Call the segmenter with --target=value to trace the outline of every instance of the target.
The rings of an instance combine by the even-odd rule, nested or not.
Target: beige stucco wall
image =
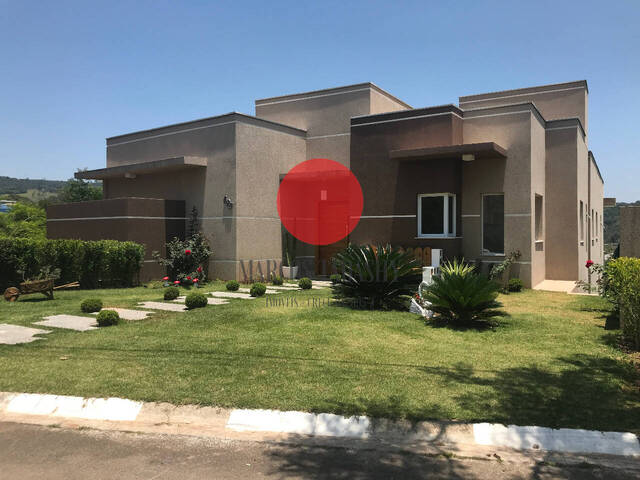
[[[238,124],[236,142],[236,196],[232,214],[236,217],[237,241],[236,260],[247,262],[253,260],[255,269],[259,263],[266,277],[266,260],[273,260],[279,263],[282,257],[282,229],[277,209],[277,194],[281,176],[287,173],[291,168],[305,159],[306,149],[305,139],[300,136],[295,136],[247,124]]]
[[[553,120],[578,117],[588,133],[588,95],[586,82],[580,81],[539,87],[535,87],[460,97],[459,102],[461,109],[471,109],[527,102],[533,102],[546,120]]]
[[[502,107],[473,112],[466,112],[463,127],[464,143],[472,143],[492,141],[507,149],[507,160],[489,159],[464,162],[462,188],[463,255],[470,260],[481,259],[486,262],[501,262],[504,256],[483,256],[481,227],[482,217],[482,193],[504,193],[505,217],[505,254],[519,249],[522,255],[514,271],[529,288],[532,284],[531,264],[532,260],[532,167],[531,163],[532,147],[532,122],[540,122],[531,109],[524,111],[524,106]]]
[[[546,253],[546,278],[554,280],[577,280],[576,266],[578,262],[579,248],[585,249],[579,245],[579,207],[577,177],[578,155],[578,137],[580,133],[577,127],[558,129],[550,129],[546,131],[546,219],[545,223],[546,233],[545,249]]]
[[[593,239],[591,251],[591,258],[595,263],[602,264],[604,258],[603,222],[603,211],[604,185],[598,173],[597,168],[590,154],[588,160],[590,171],[590,180],[591,184],[590,195],[590,199],[591,207],[597,215],[597,219],[594,224],[595,229],[592,229],[593,233]]]
[[[531,127],[531,179],[530,210],[531,252],[531,284],[534,286],[546,279],[546,249],[547,245],[544,236],[544,232],[546,209],[545,203],[546,197],[546,187],[545,183],[546,169],[546,149],[545,126],[534,116],[532,116]],[[543,229],[541,242],[535,239],[536,218],[537,213],[535,207],[536,195],[542,196],[542,213],[541,211]]]
[[[573,266],[574,271],[578,272],[568,279],[572,280],[576,278],[583,281],[588,281],[588,271],[585,266],[585,264],[589,256],[589,252],[591,240],[591,207],[589,199],[589,172],[588,149],[580,134],[577,134],[577,193],[578,197],[575,206],[577,218],[579,215],[579,202],[584,201],[584,244],[578,242],[578,260],[577,265]]]
[[[640,257],[640,207],[634,206],[620,206],[620,256],[629,257]]]

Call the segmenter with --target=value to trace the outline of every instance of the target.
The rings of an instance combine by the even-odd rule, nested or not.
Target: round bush
[[[312,281],[308,277],[304,277],[300,279],[298,283],[299,287],[304,290],[307,290],[312,288]]]
[[[189,310],[197,308],[202,308],[208,305],[207,297],[203,293],[193,292],[187,295],[185,301],[185,305]]]
[[[339,283],[340,283],[341,279],[342,278],[340,274],[332,274],[330,277],[330,279],[331,283],[335,285]]]
[[[82,301],[81,306],[81,311],[87,313],[98,312],[103,308],[103,303],[101,299],[95,298],[89,298]]]
[[[521,292],[524,286],[522,281],[518,278],[513,278],[509,280],[508,285],[508,291],[511,292]]]
[[[266,287],[264,284],[260,283],[255,283],[251,286],[250,291],[250,295],[254,297],[259,297],[265,295],[266,291]]]
[[[97,322],[100,327],[104,327],[108,326],[117,325],[120,320],[119,314],[115,311],[111,310],[102,310],[97,316]]]
[[[235,280],[231,280],[226,283],[226,289],[230,291],[237,291],[239,288],[239,282]]]
[[[283,279],[281,276],[272,274],[271,281],[272,284],[278,286],[283,285]]]
[[[175,300],[180,294],[179,288],[177,287],[169,287],[165,289],[164,294],[164,300]]]

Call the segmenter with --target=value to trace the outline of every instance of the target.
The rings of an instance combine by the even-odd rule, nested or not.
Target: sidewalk
[[[369,418],[364,416],[348,417],[331,414],[314,414],[303,412],[283,412],[268,410],[223,409],[214,407],[178,406],[165,403],[146,403],[117,398],[101,399],[35,394],[0,393],[0,421],[62,427],[210,437],[225,440],[292,443],[303,445],[337,445],[351,447],[356,443],[361,446],[372,445],[438,455],[449,452],[458,456],[476,457],[500,453],[501,459],[525,450],[530,458],[547,461],[551,458],[571,459],[576,462],[620,467],[621,462],[636,466],[639,472],[640,444],[636,435],[630,433],[602,432],[568,429],[557,430],[540,427],[522,427],[483,423],[471,424],[448,422],[411,422]]]

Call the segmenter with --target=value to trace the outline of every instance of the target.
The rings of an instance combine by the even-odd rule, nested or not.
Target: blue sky
[[[311,2],[115,1],[41,2],[0,0],[0,175],[56,179],[68,179],[77,168],[102,168],[105,163],[104,137],[234,111],[253,114],[253,99],[367,81],[373,82],[416,107],[457,102],[457,96],[541,84],[587,79],[590,87],[589,142],[605,178],[605,194],[626,201],[640,199],[640,136],[637,118],[640,102],[640,1],[519,2],[443,2],[333,1]]]

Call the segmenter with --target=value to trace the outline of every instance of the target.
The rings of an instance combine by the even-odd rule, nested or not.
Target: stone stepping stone
[[[230,303],[229,300],[228,300],[221,298],[207,298],[208,304],[211,305],[222,305]],[[173,300],[173,302],[181,303],[184,303],[186,296],[180,296]]]
[[[70,329],[78,331],[85,331],[97,329],[96,319],[91,317],[77,316],[73,315],[59,314],[61,315],[45,316],[43,321],[36,322],[33,324],[66,329]]]
[[[282,292],[278,290],[273,290],[272,287],[268,287],[265,293],[266,294],[278,294]],[[238,289],[238,292],[244,293],[248,293],[250,292],[250,288],[249,288],[242,287]]]
[[[144,311],[140,310],[134,310],[122,308],[114,308],[106,307],[102,310],[107,310],[116,311],[119,315],[121,319],[132,321],[143,320],[148,316],[153,314],[153,312]],[[97,316],[97,312],[92,314]]]
[[[46,334],[51,333],[51,331],[9,324],[0,324],[0,344],[12,344],[10,345],[32,342],[36,340],[45,339],[40,337],[35,337],[35,335]]]
[[[299,287],[297,286],[287,286],[284,285],[280,286],[270,286],[267,288],[271,289],[280,290],[290,291],[299,290]]]
[[[215,291],[213,292],[209,292],[210,295],[214,297],[225,298],[233,298],[250,299],[254,299],[257,297],[252,297],[247,293],[238,292],[224,291]]]
[[[171,303],[148,301],[144,302],[139,302],[138,305],[143,308],[154,310],[158,310],[178,312],[182,312],[188,310],[184,305],[180,305],[175,303]]]

